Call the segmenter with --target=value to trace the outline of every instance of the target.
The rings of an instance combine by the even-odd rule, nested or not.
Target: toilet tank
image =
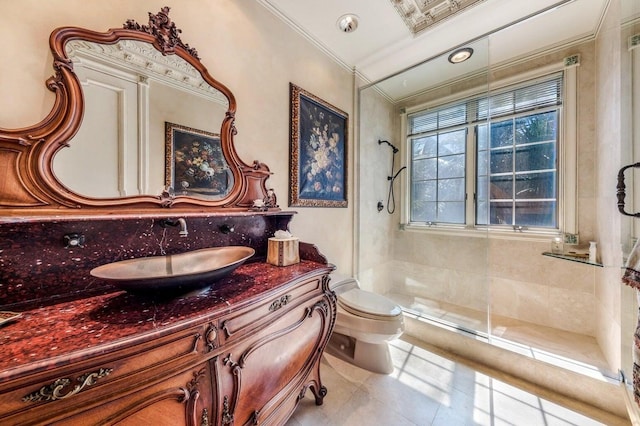
[[[329,284],[329,288],[339,295],[345,292],[356,288],[360,288],[359,282],[355,278],[348,276],[335,273],[331,273],[329,276],[330,280]]]

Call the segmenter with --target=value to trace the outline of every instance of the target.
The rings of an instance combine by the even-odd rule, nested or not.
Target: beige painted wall
[[[181,39],[196,49],[211,75],[226,85],[234,94],[238,103],[236,147],[241,158],[248,163],[258,160],[267,164],[274,174],[266,183],[276,191],[280,207],[288,210],[289,83],[292,82],[353,116],[353,80],[351,72],[341,67],[256,2],[248,0],[180,0],[172,5],[170,16],[182,30]],[[79,26],[101,31],[122,26],[127,19],[134,19],[142,24],[147,24],[148,12],[157,13],[167,2],[163,0],[106,0],[0,0],[0,39],[4,40],[4,60],[0,64],[0,128],[17,128],[34,124],[46,116],[52,107],[54,95],[45,88],[45,80],[53,74],[48,38],[53,29],[60,26]],[[313,242],[343,273],[351,273],[353,250],[353,176],[349,173],[349,208],[298,208],[291,226],[292,232],[304,241]],[[353,150],[349,149],[349,172],[353,164]]]

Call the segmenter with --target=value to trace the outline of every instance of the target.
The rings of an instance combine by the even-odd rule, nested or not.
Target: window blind
[[[421,111],[408,116],[408,136],[429,132],[436,131],[476,121],[481,121],[506,115],[520,113],[562,104],[563,84],[563,73],[559,72],[514,86],[509,86],[489,95],[472,98],[431,109]]]

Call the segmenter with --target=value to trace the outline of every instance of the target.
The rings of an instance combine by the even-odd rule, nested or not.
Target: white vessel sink
[[[158,291],[176,293],[184,293],[209,286],[214,282],[229,274],[256,253],[253,248],[241,246],[226,246],[201,249],[178,254],[130,259],[107,264],[94,268],[89,272],[92,276],[109,281],[118,287],[129,292],[144,294],[151,294]]]

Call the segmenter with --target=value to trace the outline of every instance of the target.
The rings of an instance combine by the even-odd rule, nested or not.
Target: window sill
[[[431,227],[420,224],[400,224],[400,230],[403,231],[429,233],[436,235],[444,235],[451,236],[498,239],[517,240],[523,240],[548,243],[553,238],[558,236],[558,230],[549,231],[537,230],[514,231],[509,229],[483,228],[477,227],[452,226],[440,225]]]
[[[577,257],[571,255],[565,254],[559,254],[548,252],[543,252],[542,255],[559,259],[571,261],[590,265],[598,267],[603,267],[603,264],[589,261],[588,259]]]

